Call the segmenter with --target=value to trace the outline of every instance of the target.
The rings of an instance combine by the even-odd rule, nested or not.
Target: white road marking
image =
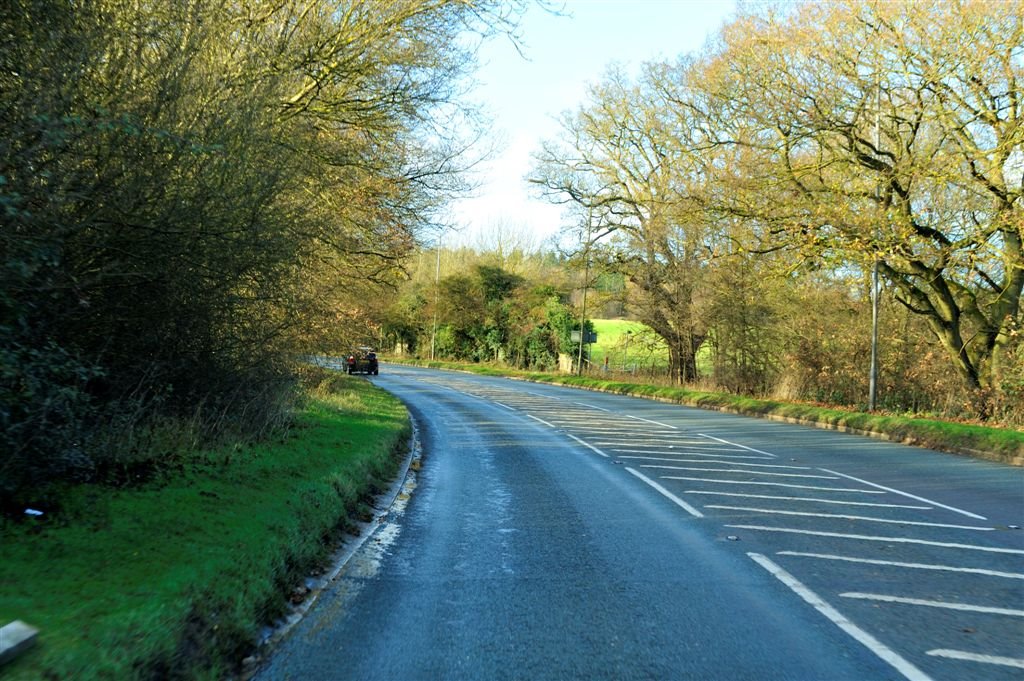
[[[929,677],[911,663],[852,622],[793,576],[765,556],[757,553],[747,553],[751,558],[850,636],[859,642],[884,661],[889,664],[911,681],[931,681]]]
[[[828,504],[888,508],[893,508],[923,510],[930,510],[931,507],[923,506],[889,504],[813,498],[738,493],[717,491],[686,490],[685,494],[693,494],[734,497],[764,499],[804,502],[824,503]]]
[[[750,463],[745,461],[741,462],[724,461],[715,459],[686,459],[663,457],[639,456],[623,456],[624,459],[632,459],[658,461],[664,461],[680,463],[701,463],[731,465],[739,465],[751,467],[784,469],[799,470],[813,470],[809,467],[781,465],[777,464],[764,464]],[[828,479],[835,479],[830,476]]]
[[[740,448],[724,448],[719,445],[710,444],[702,441],[698,442],[690,440],[681,440],[662,438],[653,438],[645,439],[638,435],[630,437],[624,437],[616,439],[606,437],[607,441],[601,443],[606,445],[625,444],[637,446],[645,446],[665,448],[665,447],[672,448],[676,447],[687,448],[692,448],[696,450],[721,451],[747,451]],[[762,456],[760,458],[766,458]]]
[[[514,411],[516,410],[515,408],[498,401],[493,401],[493,403],[508,410]]]
[[[903,568],[978,574],[985,576],[1014,579],[1024,579],[1024,574],[989,570],[986,569],[903,562],[878,560],[828,554],[823,554],[789,551],[780,551],[777,555],[814,558],[827,560],[851,562]]]
[[[549,422],[542,419],[531,414],[527,414],[528,417],[537,421],[551,428],[558,428],[553,424],[549,423]]]
[[[1020,610],[976,605],[929,600],[858,592],[847,592],[839,595],[845,598],[867,600],[930,607],[963,611],[1019,617],[1024,617],[1024,610]]]
[[[611,410],[593,405],[581,402],[574,402],[574,404],[580,405],[588,408],[611,413]]]
[[[678,430],[678,427],[672,425],[666,424],[648,419],[626,414],[627,418],[643,421],[649,423],[674,430]]]
[[[696,518],[703,518],[704,514],[666,489],[658,483],[632,468],[627,467],[625,470],[638,478],[653,488],[667,498],[685,510]]]
[[[765,455],[771,458],[778,458],[777,455],[757,449],[740,444],[732,442],[706,434],[698,433],[701,436],[721,443],[730,445]]]
[[[970,517],[981,520],[987,520],[986,517],[954,507],[942,504],[938,502],[895,489],[876,484],[858,478],[822,468],[821,470],[880,489],[940,507]]]
[[[689,471],[710,472],[721,472],[765,476],[794,478],[815,479],[834,480],[838,478],[832,476],[828,476],[808,474],[786,473],[776,473],[772,472],[738,469],[723,469],[673,466],[661,464],[645,464],[640,467],[646,468]]]
[[[884,492],[872,490],[824,487],[771,482],[755,481],[742,481],[713,479],[693,477],[675,476],[659,476],[663,479],[691,481],[737,485],[766,486],[834,492],[870,494],[884,494]]]
[[[948,649],[935,649],[927,652],[928,655],[933,656],[959,660],[1012,667],[1024,669],[1024,659],[1014,658],[1009,657],[984,655]]]
[[[908,538],[849,534],[795,529],[791,528],[781,528],[751,525],[726,525],[726,527],[738,529],[747,529],[772,532],[800,534],[870,541],[917,544],[949,548],[972,550],[987,552],[1024,555],[1024,550],[1013,549],[931,541]]]
[[[763,456],[732,455],[718,453],[723,450],[711,450],[710,452],[696,451],[688,451],[681,449],[678,453],[679,456],[703,455],[712,454],[718,458],[729,459],[757,460],[761,461],[766,460]],[[664,448],[648,449],[622,448],[612,446],[613,451],[628,453],[647,453],[670,454],[664,450]],[[602,442],[596,443],[605,446],[613,445],[616,443]],[[727,451],[740,451],[738,450],[724,450]]]
[[[580,444],[590,449],[598,454],[603,457],[609,458],[608,454],[570,433],[566,433],[566,435]]]
[[[779,515],[810,517],[861,521],[953,529],[959,529],[979,531],[992,531],[996,528],[991,527],[969,526],[923,522],[849,515],[816,513],[734,506],[720,505],[705,505],[705,508],[725,510],[745,511]]]

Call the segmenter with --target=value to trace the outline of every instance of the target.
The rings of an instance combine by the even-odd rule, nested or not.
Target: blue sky
[[[478,234],[501,228],[521,230],[540,240],[555,234],[564,221],[560,209],[533,198],[524,177],[530,170],[530,156],[543,140],[557,136],[556,117],[563,111],[576,109],[584,101],[587,84],[598,82],[609,63],[616,62],[635,69],[644,61],[673,58],[681,54],[697,52],[735,12],[735,0],[567,0],[563,16],[553,15],[533,6],[522,22],[523,57],[506,38],[494,38],[482,47],[474,99],[482,103],[492,116],[494,136],[501,146],[493,160],[478,167],[476,179],[481,185],[475,197],[454,203],[451,218],[460,228],[458,236],[451,235],[445,240],[476,244]]]

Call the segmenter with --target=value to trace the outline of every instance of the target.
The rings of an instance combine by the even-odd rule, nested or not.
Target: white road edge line
[[[674,430],[678,430],[678,427],[671,425],[648,419],[627,414],[627,418],[638,420],[642,421]]]
[[[528,417],[537,421],[553,429],[557,429],[557,426],[531,414],[527,414]]]
[[[825,554],[791,551],[780,551],[777,555],[782,555],[859,563],[914,569],[919,569],[940,571],[959,572],[1014,579],[1024,579],[1024,574],[989,570],[980,568],[975,568],[891,561]]]
[[[598,454],[603,457],[609,458],[608,454],[588,443],[576,436],[570,433],[566,433],[567,436],[582,445],[590,449]]]
[[[737,529],[747,529],[765,531],[851,539],[869,541],[916,544],[949,548],[1022,555],[1024,550],[982,546],[954,543],[948,543],[898,537],[862,535],[817,531],[750,525],[726,525],[726,527]]]
[[[830,473],[874,487],[920,501],[931,504],[966,516],[981,520],[987,520],[986,517],[964,510],[954,507],[942,504],[932,500],[895,489],[884,486],[851,476],[827,469],[821,468],[820,470]]]
[[[701,436],[721,443],[738,447],[773,458],[778,458],[778,456],[774,454],[740,444],[702,433],[697,434]]]
[[[983,655],[961,651],[946,649],[936,649],[927,651],[926,655],[952,659],[975,662],[1006,666],[1024,669],[1024,659],[996,656]]]
[[[692,506],[670,492],[658,483],[632,468],[628,467],[624,469],[650,486],[664,496],[685,510],[695,518],[703,518],[704,514]]]
[[[910,681],[931,681],[930,677],[904,658],[852,622],[781,567],[762,554],[751,553],[746,554],[841,629],[899,672]]]
[[[972,612],[1019,617],[1024,617],[1024,611],[1013,609],[929,600],[894,596],[882,594],[876,594],[856,592],[847,592],[839,595],[844,598],[876,601],[947,609]]]

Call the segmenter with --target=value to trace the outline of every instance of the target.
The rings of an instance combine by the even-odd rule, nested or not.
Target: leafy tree
[[[900,303],[925,319],[967,387],[988,391],[997,387],[1014,343],[1010,331],[1019,324],[1024,276],[1022,185],[1023,101],[1020,90],[1024,37],[1020,2],[961,2],[898,4],[852,2],[803,5],[785,17],[748,15],[726,29],[721,51],[707,63],[707,82],[717,109],[706,111],[716,126],[718,143],[736,148],[744,163],[720,169],[714,181],[730,188],[721,201],[734,214],[748,215],[770,247],[783,245],[868,268],[875,259]]]

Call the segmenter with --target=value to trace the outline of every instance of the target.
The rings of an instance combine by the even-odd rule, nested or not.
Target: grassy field
[[[635,368],[668,367],[668,348],[643,324],[637,321],[594,319],[592,323],[597,334],[597,342],[590,346],[592,366],[602,367],[607,356],[610,369],[620,371]]]
[[[135,489],[117,490],[82,487],[70,492],[63,513],[41,521],[9,522],[0,529],[0,623],[20,619],[41,630],[38,646],[0,671],[5,681],[124,679],[221,679],[253,644],[262,625],[285,612],[288,594],[335,546],[343,528],[365,511],[365,501],[394,475],[405,451],[410,429],[407,412],[397,400],[363,380],[338,375],[317,389],[288,435],[271,444],[198,453],[181,474]]]

